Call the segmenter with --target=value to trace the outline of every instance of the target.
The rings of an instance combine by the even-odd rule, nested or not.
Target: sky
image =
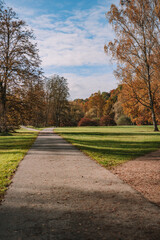
[[[104,52],[104,45],[113,40],[114,38],[114,33],[111,26],[108,22],[104,14],[109,10],[112,3],[118,5],[119,0],[36,0],[5,0],[6,5],[13,8],[20,18],[26,21],[27,25],[33,29],[42,62],[42,66],[45,76],[49,77],[55,74],[65,77],[67,79],[70,91],[70,99],[85,98],[98,91],[109,91],[117,87],[118,83],[113,74],[113,70],[117,67],[111,61],[111,57],[106,55]]]

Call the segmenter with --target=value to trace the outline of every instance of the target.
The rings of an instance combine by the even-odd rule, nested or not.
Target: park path
[[[156,240],[160,239],[160,208],[147,200],[129,186],[121,181],[118,177],[99,165],[74,147],[59,136],[52,133],[52,129],[46,129],[41,131],[37,139],[32,147],[21,163],[14,177],[11,185],[0,208],[0,239],[3,240],[98,240],[142,240]]]
[[[33,131],[39,132],[39,130],[33,128],[27,127],[23,125],[21,125],[21,129],[22,128]]]

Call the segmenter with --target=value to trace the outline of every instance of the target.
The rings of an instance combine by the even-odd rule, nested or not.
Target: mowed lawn
[[[115,166],[124,162],[146,154],[150,152],[154,151],[160,148],[160,132],[153,132],[153,126],[115,126],[111,127],[90,127],[58,128],[54,131],[59,134],[63,137],[68,141],[73,144],[85,153],[105,167],[110,167]]]
[[[38,132],[31,132],[25,129],[21,129],[17,131],[15,132],[17,133],[13,133],[7,136],[1,136],[0,134],[0,200],[11,181],[11,178],[17,168],[18,164],[22,160],[24,156],[35,140],[37,136]]]

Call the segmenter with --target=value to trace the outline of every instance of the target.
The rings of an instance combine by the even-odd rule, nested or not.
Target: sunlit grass
[[[3,136],[0,135],[0,199],[1,199],[3,195],[11,181],[11,178],[17,168],[19,163],[23,158],[26,153],[33,143],[34,141],[37,136],[38,132],[32,132],[25,129],[21,129],[16,131],[16,132],[9,135]]]
[[[81,150],[101,164],[106,167],[112,167],[127,161],[146,154],[153,151],[157,150],[160,146],[160,132],[153,132],[153,126],[116,126],[112,127],[92,127],[58,128],[54,131],[59,134],[65,138],[65,139],[73,144]]]

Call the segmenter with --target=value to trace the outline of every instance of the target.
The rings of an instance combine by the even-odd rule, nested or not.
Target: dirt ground
[[[157,204],[159,207],[160,205],[160,151],[156,151],[147,155],[125,163],[112,169],[111,168],[112,173],[116,174],[117,176],[128,184],[139,192],[146,198],[150,201]]]

